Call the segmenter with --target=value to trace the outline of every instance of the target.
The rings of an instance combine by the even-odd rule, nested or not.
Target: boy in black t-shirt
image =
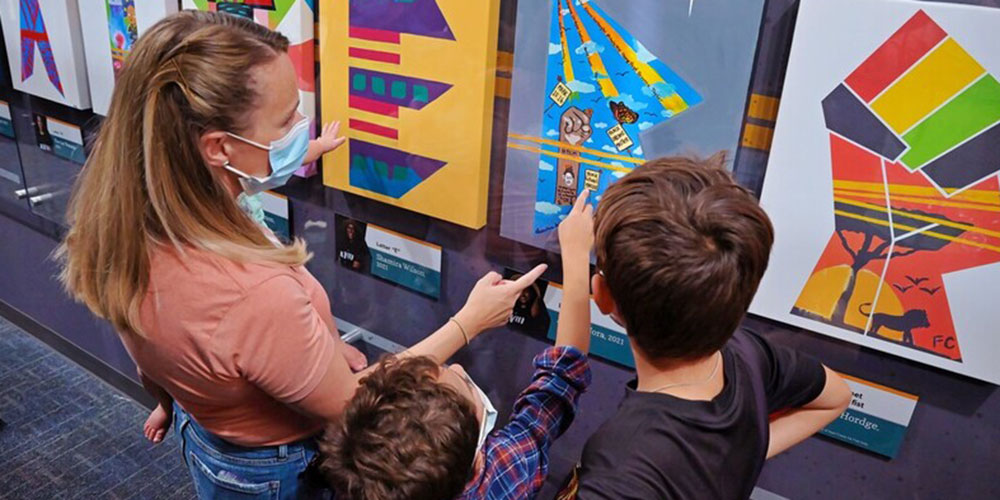
[[[630,383],[618,411],[587,441],[579,467],[559,498],[601,499],[748,498],[766,459],[807,438],[839,416],[852,398],[847,385],[833,372],[816,361],[739,327],[766,267],[773,238],[773,227],[753,196],[735,183],[723,167],[723,154],[704,161],[682,158],[667,158],[648,162],[610,187],[601,199],[595,222],[598,273],[592,283],[596,304],[627,329],[636,362],[637,380]]]

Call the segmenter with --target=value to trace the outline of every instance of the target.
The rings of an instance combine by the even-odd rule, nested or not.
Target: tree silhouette
[[[951,238],[956,238],[966,230],[955,226],[968,224],[943,225],[927,220],[932,219],[948,223],[955,222],[943,215],[915,210],[894,209],[892,216],[893,224],[896,228],[895,243],[885,212],[841,203],[835,201],[835,231],[844,249],[851,257],[851,273],[847,286],[837,301],[831,321],[836,324],[844,325],[848,305],[856,287],[858,272],[874,261],[908,256],[920,251],[937,251],[951,243]],[[856,248],[852,248],[845,233],[860,233],[863,237],[862,244]],[[918,233],[906,236],[914,230],[926,228],[928,226],[934,226]]]

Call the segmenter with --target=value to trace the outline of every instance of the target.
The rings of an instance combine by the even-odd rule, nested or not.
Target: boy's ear
[[[617,306],[612,297],[606,281],[601,273],[595,273],[592,278],[592,288],[594,300],[602,314],[608,315],[617,312]]]

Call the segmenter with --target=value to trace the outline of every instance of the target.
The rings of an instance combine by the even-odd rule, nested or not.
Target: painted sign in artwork
[[[315,102],[315,69],[314,0],[182,0],[183,9],[223,12],[254,20],[258,24],[279,32],[286,36],[290,42],[288,53],[296,70],[301,101],[299,109],[304,115],[314,119],[316,115]]]
[[[869,30],[871,41],[838,60],[842,72],[816,101],[802,104],[784,99],[783,106],[806,106],[778,118],[780,136],[782,127],[795,127],[777,138],[765,186],[763,203],[777,221],[778,253],[798,241],[795,274],[801,273],[785,306],[787,314],[851,340],[995,381],[1000,380],[1000,371],[980,358],[996,323],[984,321],[970,295],[994,295],[998,282],[986,278],[1000,266],[1000,133],[1000,59],[979,45],[988,34],[970,20],[981,13],[1000,22],[1000,13],[968,7],[921,8],[917,2],[875,2],[875,10],[892,12]],[[796,196],[783,186],[789,168],[807,169],[830,180],[798,188],[805,192],[829,188],[824,196],[796,214],[778,213]],[[823,136],[823,146],[811,152],[812,164],[784,154],[808,132]],[[808,56],[808,64],[793,56],[788,85],[799,86],[811,78],[797,75],[820,56]],[[820,221],[832,221],[827,233],[798,233],[793,227]],[[807,20],[828,8],[819,1],[804,4]],[[793,273],[781,258],[769,273]],[[804,37],[819,36],[844,24],[837,22]],[[767,277],[760,293],[770,296],[775,291]],[[805,238],[816,238],[810,245],[822,246],[813,251],[801,245]],[[795,121],[818,120],[807,130]]]
[[[701,95],[593,2],[573,0],[551,0],[551,22],[546,80],[542,125],[538,136],[511,134],[508,147],[540,154],[534,230],[542,233],[552,230],[569,211],[579,192],[585,188],[592,189],[597,200],[608,185],[645,161],[645,155],[639,139],[641,133],[699,104],[703,99]]]
[[[89,92],[81,40],[81,28],[77,10],[77,0],[0,0],[0,15],[12,82],[15,89],[49,100],[79,109],[85,109],[90,107]]]
[[[323,11],[320,27],[325,121],[340,120],[346,125],[347,145],[325,157],[324,183],[329,186],[472,228],[485,226],[493,108],[499,1],[469,2],[462,0],[351,0],[332,4]]]

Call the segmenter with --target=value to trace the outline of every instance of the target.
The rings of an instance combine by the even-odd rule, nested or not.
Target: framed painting
[[[762,199],[776,229],[776,242],[769,268],[751,309],[753,313],[937,367],[1000,384],[1000,368],[994,360],[1000,349],[1000,338],[995,334],[1000,315],[994,298],[1000,290],[1000,86],[1000,53],[996,49],[995,33],[1000,27],[1000,10],[963,5],[887,0],[802,1]]]
[[[88,109],[91,105],[87,78],[80,20],[76,0],[0,0],[0,15],[13,86],[17,90],[78,109]]]
[[[321,15],[320,31],[324,121],[341,120],[349,143],[324,158],[324,181],[325,185],[474,229],[485,226],[490,159],[499,10],[499,0],[472,2],[465,0],[348,0],[325,5]]]

